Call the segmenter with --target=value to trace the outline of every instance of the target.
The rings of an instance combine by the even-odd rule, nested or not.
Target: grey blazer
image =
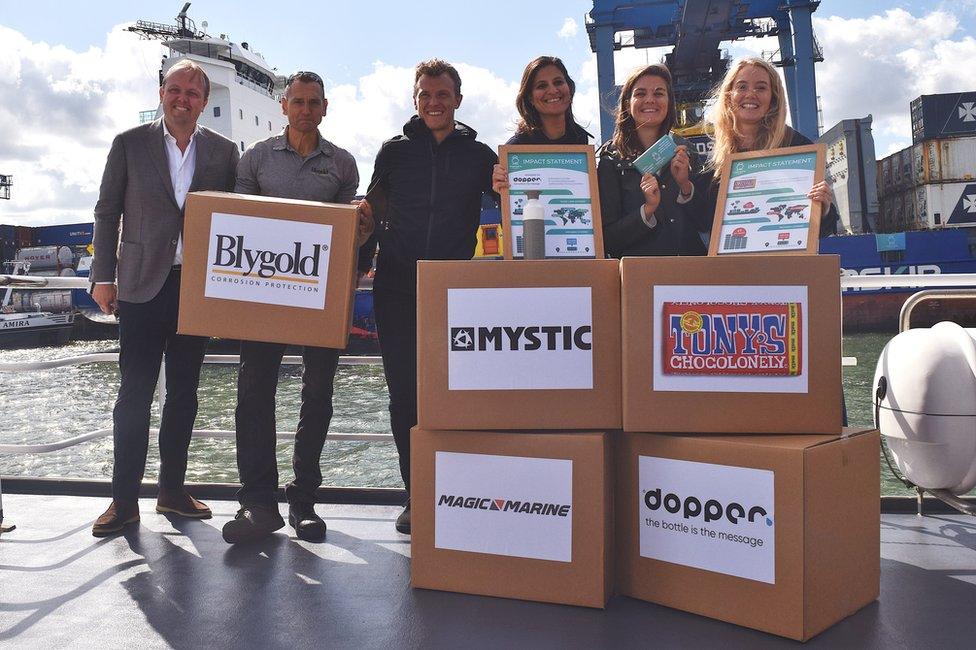
[[[115,137],[108,156],[94,213],[94,256],[90,278],[92,282],[117,282],[119,300],[138,303],[148,302],[159,292],[169,275],[183,223],[183,212],[177,205],[167,160],[161,119],[123,132]],[[213,190],[233,191],[239,154],[238,147],[224,136],[201,126],[195,138],[195,170],[189,191]]]

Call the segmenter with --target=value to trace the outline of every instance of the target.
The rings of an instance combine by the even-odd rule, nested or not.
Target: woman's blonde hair
[[[776,148],[784,146],[788,131],[786,125],[787,106],[784,87],[780,77],[774,67],[763,59],[750,57],[742,59],[732,65],[721,82],[713,91],[711,96],[712,108],[708,120],[713,125],[714,135],[714,150],[709,166],[714,170],[716,179],[720,175],[724,165],[734,153],[745,151],[740,144],[742,134],[736,127],[731,99],[734,82],[741,71],[747,66],[759,67],[767,72],[770,78],[771,100],[768,111],[762,119],[756,139],[750,150],[759,150]]]

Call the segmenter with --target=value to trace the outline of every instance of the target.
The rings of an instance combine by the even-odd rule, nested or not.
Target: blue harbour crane
[[[768,57],[774,65],[783,68],[792,124],[795,129],[814,140],[819,136],[814,63],[823,60],[822,51],[813,33],[812,16],[820,1],[811,0],[595,0],[586,25],[592,51],[597,55],[598,81],[601,103],[601,137],[605,142],[613,136],[613,112],[620,90],[615,86],[613,53],[624,47],[645,48],[674,47],[664,60],[673,75],[675,98],[679,105],[698,106],[697,119],[701,117],[700,107],[707,94],[723,77],[730,62],[720,47],[721,43],[751,37],[776,36],[779,49]]]

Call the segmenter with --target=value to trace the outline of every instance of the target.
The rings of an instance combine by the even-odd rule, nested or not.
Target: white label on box
[[[654,364],[651,389],[655,391],[728,392],[808,393],[809,372],[809,310],[808,291],[805,285],[778,285],[755,286],[721,285],[711,286],[686,285],[662,285],[653,287],[652,323],[655,334],[652,344]],[[666,303],[792,303],[799,306],[799,373],[788,376],[762,375],[708,374],[696,375],[667,373],[664,364],[667,357],[663,317]],[[701,352],[703,357],[712,356],[713,348],[726,348],[738,340],[734,336],[720,342],[716,332],[712,330],[712,339]],[[747,330],[756,342],[765,335]],[[750,313],[741,316],[755,316]]]
[[[332,234],[331,225],[219,213],[212,214],[204,296],[208,297],[322,310],[325,306]]]
[[[775,584],[774,471],[643,456],[638,457],[638,516],[640,556],[768,583]]]
[[[572,562],[572,461],[564,459],[533,458],[450,452],[435,452],[434,543],[435,548],[564,562]]]
[[[448,289],[448,390],[581,389],[593,389],[592,326],[592,287],[534,287],[529,288]]]

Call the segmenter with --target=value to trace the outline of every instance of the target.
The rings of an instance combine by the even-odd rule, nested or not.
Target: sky
[[[524,65],[538,54],[561,56],[578,86],[573,108],[578,121],[598,136],[599,126],[595,55],[590,52],[584,21],[592,3],[578,0],[497,0],[491,3],[403,2],[380,0],[370,4],[344,0],[281,6],[269,2],[196,0],[188,11],[199,27],[206,20],[209,34],[226,33],[233,42],[246,41],[282,74],[299,69],[318,71],[325,78],[330,110],[320,129],[325,137],[350,151],[357,160],[364,192],[380,143],[396,134],[413,112],[411,97],[414,64],[434,56],[453,62],[462,75],[464,100],[456,118],[476,128],[482,141],[496,147],[511,135],[517,115],[513,102]],[[141,40],[123,28],[139,19],[172,24],[183,3],[104,0],[87,4],[49,0],[0,0],[0,174],[14,175],[10,201],[0,200],[0,223],[30,226],[90,221],[109,145],[114,135],[138,123],[138,111],[156,108],[159,60],[165,49],[157,42]],[[842,119],[871,116],[878,159],[911,144],[909,101],[922,94],[976,90],[976,0],[913,2],[824,0],[814,15],[814,27],[826,60],[815,67],[825,129]],[[665,51],[624,49],[615,55],[618,83],[635,67],[660,60]],[[724,43],[733,58],[778,49],[775,38]]]

